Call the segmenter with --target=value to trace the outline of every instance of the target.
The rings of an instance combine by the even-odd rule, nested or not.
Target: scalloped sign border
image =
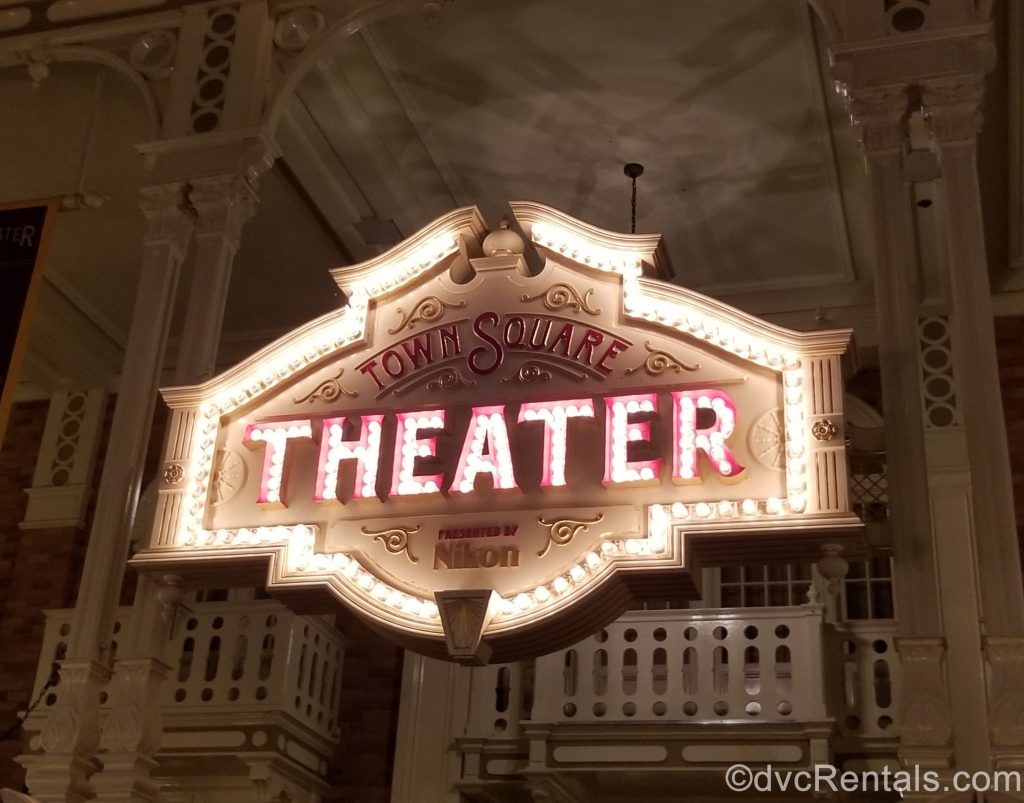
[[[349,303],[291,332],[208,383],[162,391],[173,412],[151,542],[131,560],[136,569],[189,585],[262,585],[301,612],[325,612],[340,601],[394,641],[424,653],[466,662],[504,661],[543,654],[587,635],[615,618],[638,596],[692,591],[688,569],[690,543],[729,542],[741,558],[745,536],[761,544],[858,532],[860,524],[849,507],[843,427],[841,361],[852,340],[849,329],[793,333],[663,280],[672,273],[659,236],[608,233],[534,202],[510,204],[528,246],[510,231],[490,235],[476,208],[457,209],[372,261],[331,271]],[[596,322],[565,358],[498,360],[499,334],[489,352],[461,354],[456,328],[429,328],[468,312],[484,295],[513,312],[503,332],[527,341],[515,327],[585,317]],[[726,391],[667,384],[666,376],[684,376],[706,364],[736,367],[734,383],[753,373],[772,383],[780,404],[735,426],[736,407]],[[574,499],[565,433],[576,426],[596,426],[605,421],[605,489]],[[507,432],[525,424],[546,435],[531,457],[541,466],[529,504],[505,504],[521,470],[512,466]],[[448,434],[444,404],[424,405],[426,392],[472,409],[456,472],[454,454],[438,472],[438,436]],[[408,377],[393,355],[410,331],[458,355]],[[632,441],[647,442],[661,397],[672,465],[639,456]],[[701,497],[698,462],[730,491]],[[500,321],[498,312],[458,320],[489,345],[482,326]],[[520,409],[518,420],[505,418],[505,405],[494,403],[495,388],[508,392]],[[286,487],[316,488],[308,503],[287,507]],[[286,468],[306,454],[311,468],[290,487]],[[778,493],[746,494],[738,478],[748,476],[759,491],[777,482]],[[488,517],[464,501],[480,496],[501,515]],[[397,447],[382,447],[382,436],[398,431]],[[355,488],[342,505],[337,489],[347,484]],[[734,458],[729,446],[746,454],[745,468]],[[374,394],[381,413],[365,414]],[[542,270],[529,270],[523,249]],[[574,394],[552,391],[576,384]]]

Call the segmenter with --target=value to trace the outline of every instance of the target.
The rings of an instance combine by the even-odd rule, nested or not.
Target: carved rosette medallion
[[[417,563],[418,559],[411,553],[409,546],[409,536],[421,529],[421,524],[410,528],[404,527],[396,527],[378,531],[368,529],[364,526],[361,531],[383,545],[387,552],[396,555],[404,553],[411,563]]]
[[[569,544],[581,532],[585,532],[589,525],[595,524],[603,520],[604,514],[599,514],[595,517],[590,519],[573,519],[569,518],[550,520],[542,516],[537,519],[540,524],[549,528],[548,541],[542,550],[538,553],[538,557],[544,557],[553,545],[562,546]]]
[[[784,427],[783,429],[784,415],[782,409],[773,409],[765,413],[754,422],[749,431],[748,441],[751,452],[760,464],[770,469],[781,470],[785,469]]]
[[[221,449],[216,453],[211,479],[211,503],[218,506],[234,497],[244,485],[246,477],[246,468],[244,460],[239,454],[229,449]]]
[[[682,371],[697,371],[700,367],[700,363],[692,364],[684,363],[668,352],[655,348],[650,342],[646,342],[645,346],[650,355],[640,364],[626,370],[624,374],[629,375],[641,370],[652,376],[657,376],[667,371],[678,373]]]
[[[525,302],[530,302],[541,300],[545,307],[552,311],[559,311],[568,308],[578,313],[583,312],[593,315],[599,315],[601,310],[590,305],[589,300],[594,291],[590,288],[582,297],[573,286],[560,282],[552,285],[542,293],[532,296],[524,294],[521,300]]]
[[[321,400],[327,402],[331,402],[343,395],[351,397],[357,397],[359,392],[349,390],[343,387],[339,381],[344,372],[344,368],[340,368],[337,374],[333,377],[320,383],[309,393],[305,396],[300,397],[293,399],[294,403],[313,403],[314,401]]]
[[[183,480],[185,476],[185,471],[182,465],[175,463],[169,463],[164,466],[162,475],[164,482],[170,485],[179,485]]]
[[[436,296],[429,296],[422,299],[410,310],[406,311],[399,307],[395,310],[402,318],[397,326],[388,330],[389,334],[396,334],[405,328],[414,329],[418,322],[431,323],[441,319],[448,309],[466,307],[466,302],[449,303]]]
[[[836,424],[830,420],[825,419],[816,421],[813,425],[811,431],[815,439],[819,441],[830,441],[835,437],[838,432],[838,428]]]

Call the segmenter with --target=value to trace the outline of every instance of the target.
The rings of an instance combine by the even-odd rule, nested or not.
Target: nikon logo
[[[465,569],[519,567],[519,548],[512,546],[501,546],[495,545],[475,546],[470,542],[461,539],[460,541],[439,541],[435,547],[433,565],[433,570],[446,569]]]

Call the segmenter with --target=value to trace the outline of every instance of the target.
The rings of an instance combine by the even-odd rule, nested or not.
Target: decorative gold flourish
[[[441,390],[453,387],[468,387],[474,385],[475,381],[465,380],[456,368],[448,368],[441,373],[437,378],[432,381],[428,382],[426,386],[428,390],[435,391]]]
[[[517,371],[502,379],[503,383],[515,382],[520,383],[530,383],[538,381],[545,382],[551,379],[551,371],[561,374],[575,381],[581,381],[586,378],[586,374],[552,360],[529,360],[521,365]]]
[[[681,371],[697,371],[700,367],[699,363],[691,365],[680,361],[670,353],[654,348],[650,342],[646,342],[645,346],[650,355],[642,363],[625,371],[626,376],[643,369],[650,375],[655,376],[662,374],[669,369],[677,373]]]
[[[312,403],[317,400],[322,400],[326,402],[333,401],[342,395],[353,397],[358,396],[358,392],[354,392],[343,387],[339,381],[344,372],[343,366],[335,376],[322,382],[313,389],[310,393],[303,397],[293,399],[293,403],[300,403],[305,402]]]
[[[522,301],[529,302],[542,299],[544,306],[553,311],[569,308],[577,312],[584,311],[593,315],[599,315],[601,310],[590,305],[589,300],[594,291],[590,289],[581,297],[576,289],[571,285],[559,282],[551,286],[544,292],[534,296],[522,295]]]
[[[830,420],[825,419],[816,421],[813,425],[811,431],[813,436],[820,441],[829,441],[833,439],[838,432],[838,428],[836,424]]]
[[[404,527],[396,527],[378,531],[369,530],[364,526],[360,528],[363,533],[372,537],[374,541],[379,541],[389,553],[397,555],[404,552],[411,563],[417,563],[418,559],[412,554],[409,548],[409,536],[422,528],[418,523],[415,527],[408,528]]]
[[[413,330],[417,322],[432,322],[440,319],[447,309],[466,307],[466,302],[449,303],[436,296],[429,296],[420,300],[409,312],[405,312],[400,306],[395,311],[403,317],[397,327],[388,330],[389,334],[395,334],[407,327]]]
[[[521,383],[531,383],[537,381],[547,381],[551,379],[551,375],[549,371],[543,369],[540,364],[533,362],[527,362],[520,366],[517,372],[502,380],[503,383],[514,381]]]
[[[602,521],[604,517],[602,512],[594,518],[579,520],[566,518],[566,519],[549,520],[541,516],[537,519],[540,524],[549,528],[549,540],[543,549],[538,553],[538,557],[545,557],[552,544],[563,546],[568,544],[581,532],[587,530],[588,526]]]

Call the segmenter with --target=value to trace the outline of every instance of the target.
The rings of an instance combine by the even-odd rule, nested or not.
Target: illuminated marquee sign
[[[848,345],[849,331],[798,333],[782,330],[662,280],[671,273],[657,236],[611,234],[536,204],[511,205],[528,244],[508,229],[488,234],[474,208],[453,212],[376,260],[332,272],[349,304],[295,331],[232,370],[201,386],[164,391],[173,413],[153,538],[134,562],[140,570],[181,575],[191,583],[261,583],[302,610],[327,610],[324,600],[339,599],[404,645],[461,660],[507,660],[552,649],[599,628],[652,587],[688,589],[687,565],[697,545],[728,541],[733,550],[856,528],[846,494],[840,359]]]

